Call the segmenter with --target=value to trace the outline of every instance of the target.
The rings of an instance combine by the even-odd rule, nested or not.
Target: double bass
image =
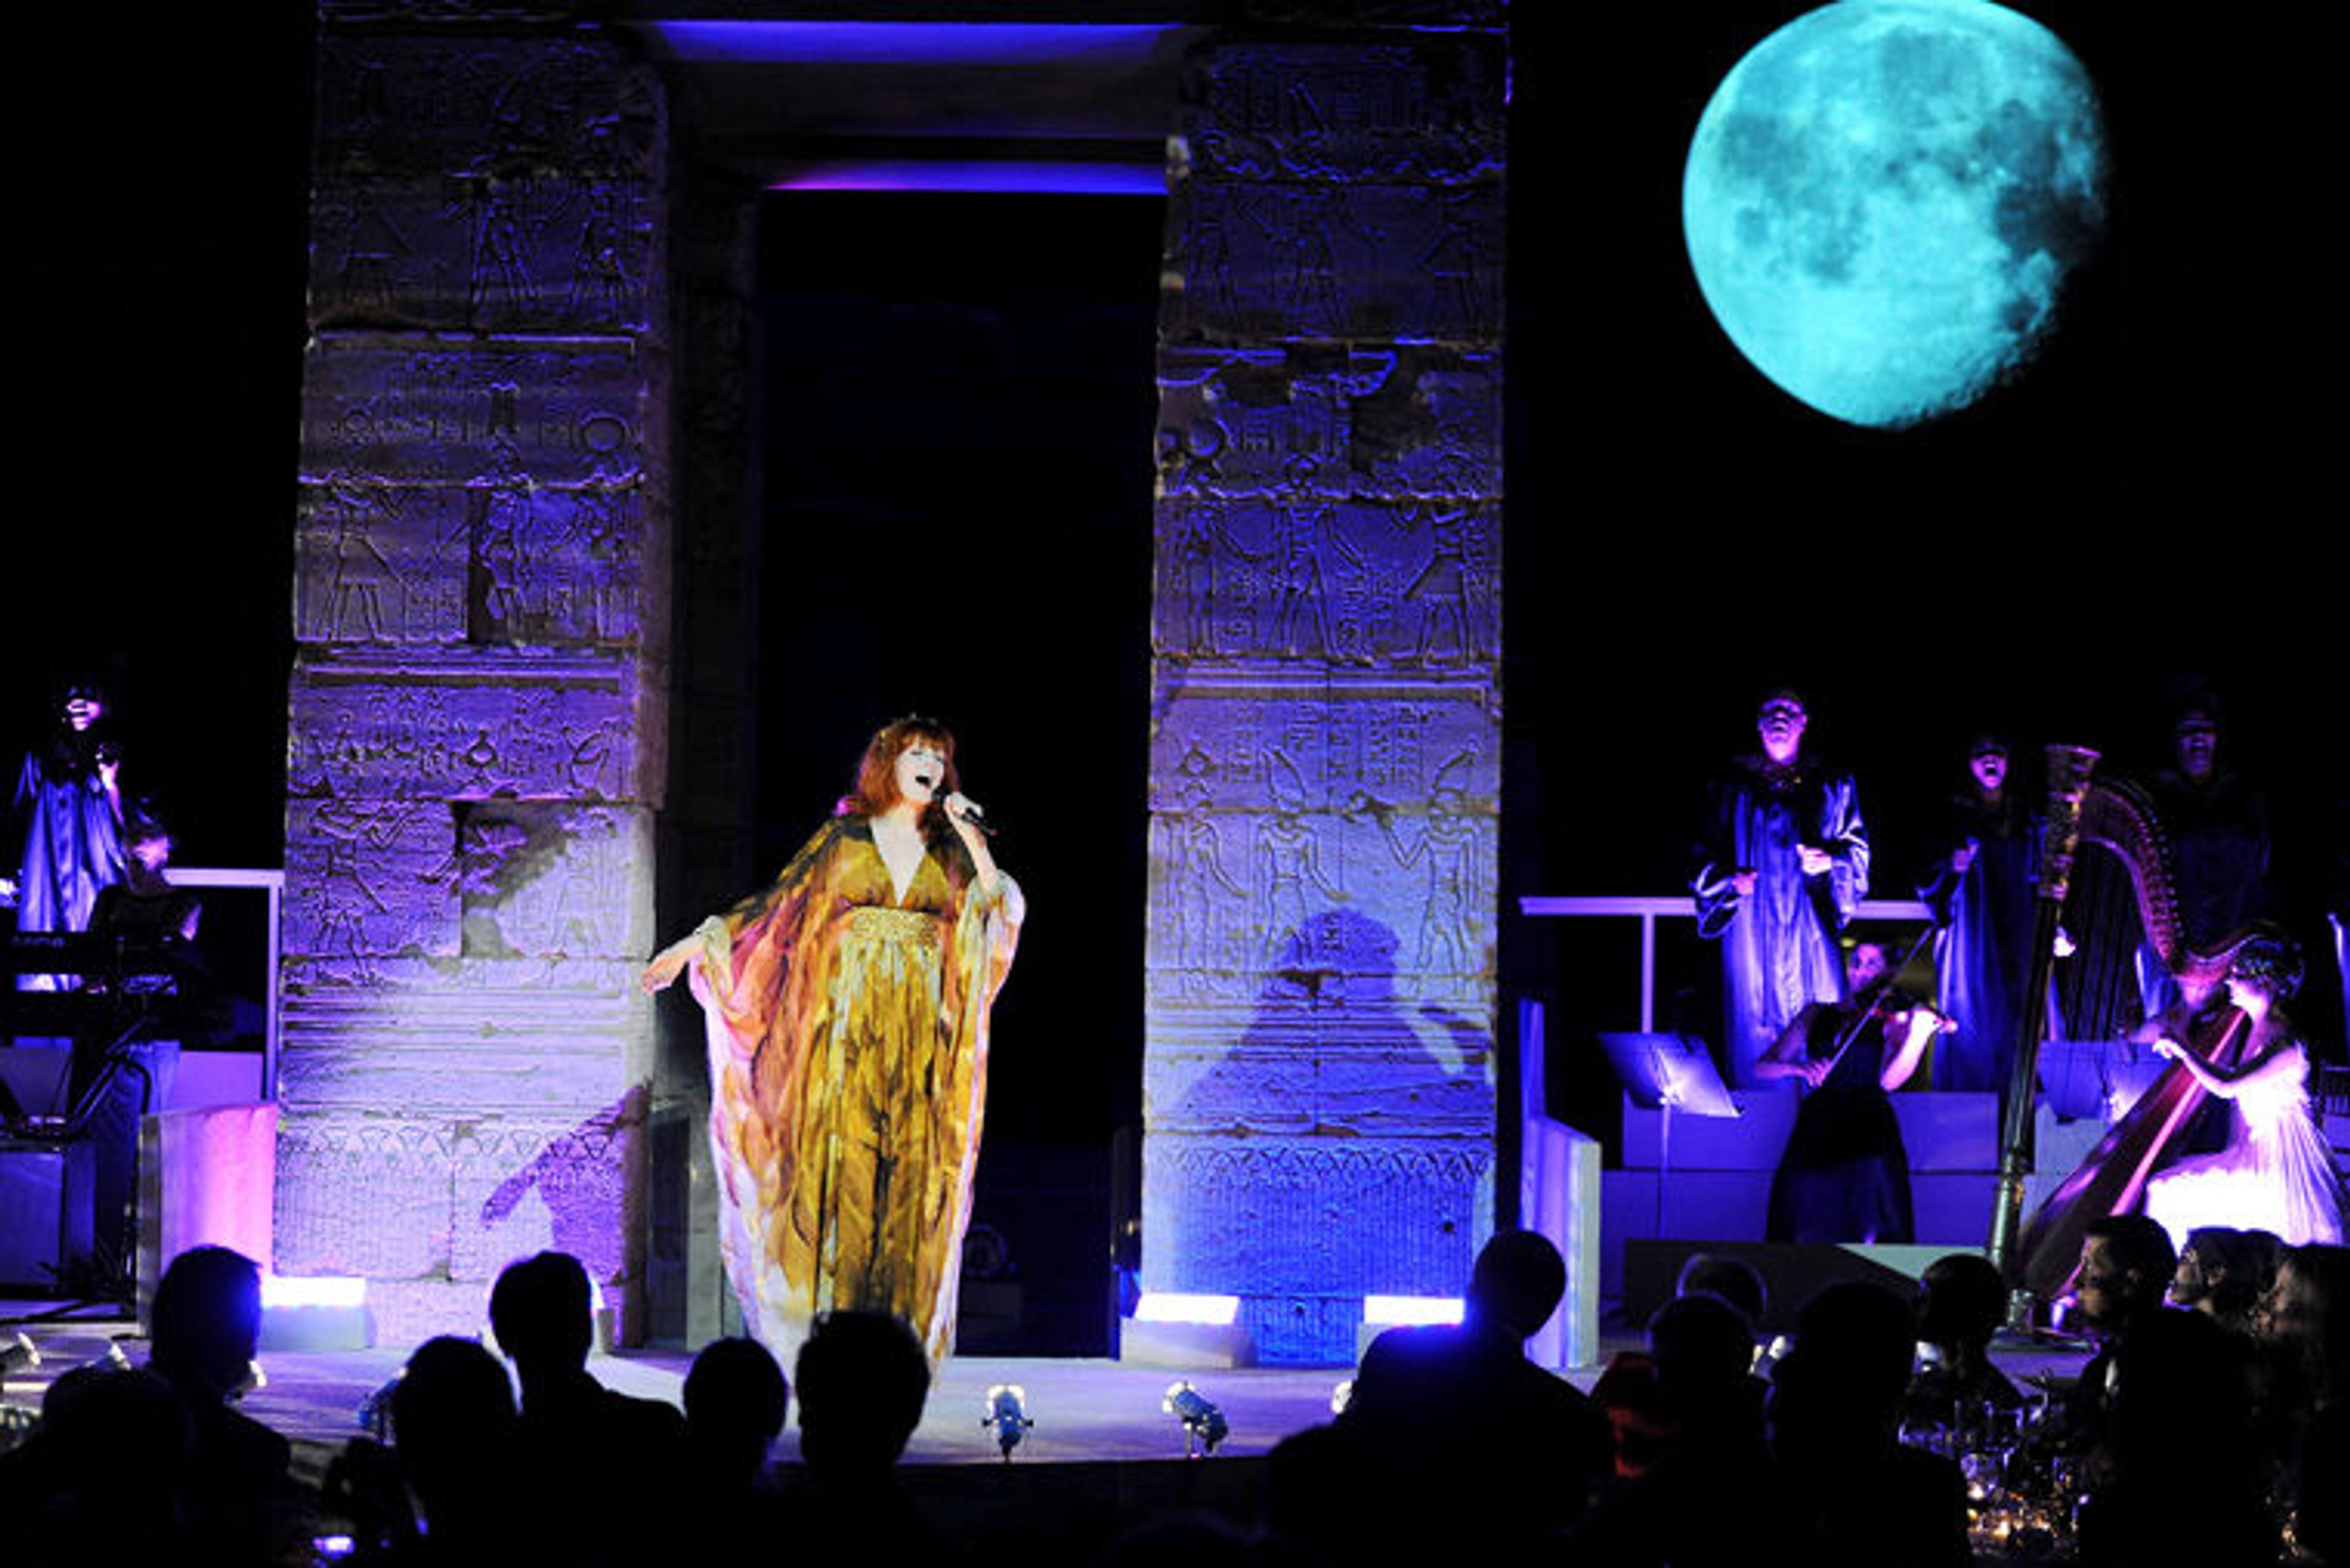
[[[2090,784],[2095,753],[2054,745],[2049,749],[2051,864],[2043,862],[2033,995],[2044,993],[2049,954],[2077,842],[2094,843],[2114,854],[2127,870],[2143,928],[2186,1000],[2168,1015],[2167,1033],[2214,1065],[2232,1067],[2248,1034],[2244,1015],[2225,1002],[2221,985],[2236,953],[2259,929],[2245,929],[2206,950],[2189,946],[2178,910],[2166,838],[2144,793],[2126,783]],[[2092,1221],[2134,1209],[2156,1164],[2204,1100],[2207,1091],[2182,1064],[2172,1062],[2015,1235],[2013,1226],[2023,1172],[2029,1171],[2040,1010],[2027,1009],[2003,1123],[2001,1207],[1994,1216],[1991,1251],[2022,1299],[2050,1303],[2066,1292],[2078,1270],[2084,1234]]]

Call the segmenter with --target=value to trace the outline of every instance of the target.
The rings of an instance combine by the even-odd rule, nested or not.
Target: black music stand
[[[1665,1235],[1665,1195],[1669,1178],[1671,1131],[1676,1110],[1705,1117],[1736,1117],[1743,1111],[1731,1098],[1702,1039],[1694,1035],[1661,1033],[1603,1033],[1598,1037],[1622,1087],[1640,1108],[1661,1110],[1659,1164],[1656,1227],[1660,1241]]]

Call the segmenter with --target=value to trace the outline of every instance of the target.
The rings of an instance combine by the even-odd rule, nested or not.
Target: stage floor
[[[988,1389],[1000,1383],[1019,1385],[1035,1426],[1017,1450],[1016,1464],[1125,1463],[1183,1458],[1182,1429],[1159,1406],[1171,1382],[1187,1378],[1223,1411],[1232,1428],[1219,1456],[1263,1455],[1284,1437],[1330,1419],[1333,1388],[1347,1373],[1336,1368],[1259,1368],[1180,1373],[1099,1359],[971,1357],[951,1358],[932,1391],[921,1426],[909,1447],[908,1463],[932,1465],[1000,1463],[1001,1455],[981,1422]],[[359,1407],[401,1366],[411,1345],[337,1353],[265,1353],[261,1359],[267,1382],[243,1401],[245,1412],[305,1445],[337,1446],[359,1432]],[[7,1376],[4,1404],[16,1410],[36,1410],[42,1390],[58,1373],[103,1355],[116,1340],[134,1364],[145,1360],[146,1346],[134,1324],[101,1308],[62,1317],[56,1303],[0,1300],[0,1340],[24,1330],[41,1351],[42,1367]],[[679,1404],[691,1355],[681,1351],[649,1350],[594,1356],[589,1369],[601,1382],[624,1393]],[[2086,1349],[2033,1345],[1998,1347],[1994,1356],[2012,1377],[2070,1379],[2085,1358]],[[796,1426],[775,1445],[777,1461],[797,1460]],[[1638,1346],[1638,1334],[1607,1335],[1607,1352]],[[1598,1373],[1595,1366],[1565,1375],[1586,1390]]]
[[[1016,1463],[1118,1462],[1183,1458],[1182,1428],[1159,1405],[1171,1382],[1190,1379],[1223,1411],[1232,1429],[1219,1455],[1263,1454],[1283,1437],[1330,1418],[1333,1386],[1347,1375],[1343,1369],[1262,1368],[1183,1373],[1095,1359],[957,1357],[950,1359],[934,1387],[906,1459],[923,1464],[1001,1462],[1000,1452],[982,1424],[987,1392],[999,1383],[1019,1385],[1035,1425],[1017,1449]],[[368,1396],[391,1377],[413,1346],[329,1353],[265,1352],[260,1359],[267,1382],[243,1400],[244,1411],[298,1441],[338,1444],[360,1432],[357,1413]],[[66,1370],[101,1355],[117,1340],[134,1365],[144,1361],[147,1348],[134,1323],[96,1314],[44,1321],[56,1303],[0,1301],[0,1340],[26,1331],[41,1352],[43,1366],[5,1379],[5,1404],[35,1410],[48,1382]],[[689,1353],[652,1350],[594,1355],[588,1369],[599,1381],[623,1393],[680,1405]],[[778,1461],[797,1460],[796,1426],[775,1446]]]

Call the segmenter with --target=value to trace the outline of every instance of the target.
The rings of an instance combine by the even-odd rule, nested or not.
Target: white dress
[[[2234,1100],[2229,1142],[2214,1154],[2184,1159],[2148,1179],[2145,1207],[2181,1247],[2191,1230],[2210,1226],[2272,1231],[2290,1245],[2343,1242],[2345,1231],[2343,1186],[2322,1131],[2312,1115],[2306,1091],[2308,1058],[2302,1041],[2289,1037],[2277,1046],[2277,1054],[2291,1056],[2294,1069],[2246,1085]]]

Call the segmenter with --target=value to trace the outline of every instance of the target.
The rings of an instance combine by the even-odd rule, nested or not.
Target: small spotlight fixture
[[[105,1351],[81,1364],[85,1369],[120,1372],[132,1370],[132,1364],[122,1349],[119,1341],[109,1341]]]
[[[1330,1410],[1334,1417],[1344,1416],[1352,1404],[1355,1389],[1355,1381],[1349,1378],[1341,1380],[1334,1386],[1330,1398]]]
[[[987,1408],[980,1422],[983,1428],[992,1429],[1004,1461],[1008,1463],[1014,1451],[1035,1424],[1024,1409],[1024,1390],[1017,1385],[995,1385],[986,1394]]]
[[[5,1342],[0,1342],[0,1376],[39,1368],[42,1364],[42,1357],[37,1347],[29,1336],[20,1330]]]
[[[1187,1381],[1179,1381],[1169,1388],[1162,1402],[1162,1410],[1179,1419],[1185,1432],[1187,1459],[1211,1453],[1229,1434],[1229,1424],[1222,1410]]]

